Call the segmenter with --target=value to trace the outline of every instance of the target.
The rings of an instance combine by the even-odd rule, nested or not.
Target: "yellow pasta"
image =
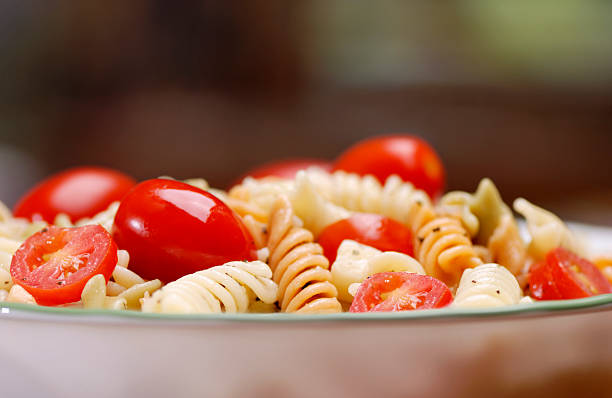
[[[323,256],[321,246],[313,242],[313,234],[305,229],[295,225],[292,207],[287,197],[283,196],[276,203],[270,217],[268,247],[270,251],[269,265],[273,271],[273,279],[279,286],[278,296],[281,310],[285,312],[310,313],[326,313],[341,312],[342,308],[337,298],[337,289],[331,282],[331,277],[328,260]]]
[[[267,264],[258,261],[252,262],[232,262],[187,275],[166,285],[161,289],[149,296],[145,295],[142,300],[142,311],[157,313],[217,313],[226,312],[230,313],[247,312],[254,302],[258,299],[269,305],[277,300],[278,286],[271,280],[272,272]]]
[[[473,267],[483,264],[474,249],[466,231],[458,219],[442,216],[438,216],[417,231],[417,238],[418,244],[416,250],[418,260],[425,268],[428,274],[444,281],[450,285],[455,285],[464,269]]]
[[[512,214],[506,214],[501,219],[499,224],[493,232],[488,243],[488,247],[492,255],[493,260],[497,263],[506,267],[509,271],[515,275],[519,275],[524,268],[527,260],[527,253],[526,246],[521,237],[516,223]]]
[[[417,189],[411,184],[403,181],[396,175],[390,176],[382,186],[374,176],[368,176],[362,177],[358,175],[339,171],[330,174],[318,169],[312,168],[307,170],[306,174],[321,194],[333,203],[349,210],[354,211],[382,214],[408,226],[415,231],[434,217],[435,213],[429,197],[424,191]]]

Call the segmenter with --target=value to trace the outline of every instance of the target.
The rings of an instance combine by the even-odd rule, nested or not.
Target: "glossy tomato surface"
[[[121,203],[116,216],[113,231],[113,236],[119,247],[130,252],[130,268],[146,279],[159,279],[167,283],[194,272],[235,260],[256,260],[256,252],[252,238],[237,215],[226,205],[213,195],[190,185],[178,181],[159,179],[153,179],[141,183],[128,193]]]
[[[51,176],[37,185],[19,200],[14,209],[14,216],[33,220],[42,219],[51,224],[59,213],[65,213],[74,221],[86,217],[91,217],[107,208],[112,202],[121,200],[126,193],[135,185],[135,181],[130,177],[114,170],[96,167],[78,167],[61,172]]]
[[[588,297],[601,294],[612,293],[612,285],[597,267],[589,261],[563,248],[558,248],[547,254],[545,262],[539,263],[531,267],[529,282],[531,295],[538,300],[572,299]]]
[[[306,169],[314,166],[322,169],[326,171],[331,171],[333,165],[328,161],[319,159],[301,158],[296,158],[266,163],[251,170],[243,175],[238,181],[239,182],[248,176],[255,178],[274,177],[285,178],[290,179],[294,178],[298,171]]]
[[[452,294],[444,283],[430,276],[404,272],[385,272],[373,275],[364,281],[360,286],[350,308],[350,312],[387,312],[441,308],[449,305],[452,301]]]
[[[347,219],[341,220],[326,227],[319,236],[318,242],[322,247],[325,255],[329,260],[331,265],[335,260],[338,249],[343,240],[350,239],[378,249],[382,251],[392,251],[404,253],[412,256],[414,255],[413,244],[413,236],[412,232],[409,228],[398,222],[382,215],[365,213],[357,213]]]
[[[439,197],[445,187],[445,170],[439,156],[428,143],[417,137],[409,135],[389,135],[364,140],[351,147],[338,158],[334,165],[334,170],[342,170],[363,175],[370,174],[375,176],[383,184],[390,175],[396,174],[405,181],[411,182],[414,186],[427,192],[430,197],[435,198]]]
[[[14,282],[20,285],[34,297],[38,304],[47,305],[56,305],[79,301],[84,287],[88,280],[95,275],[102,274],[108,281],[117,263],[117,247],[110,235],[105,229],[98,225],[91,225],[75,228],[60,228],[52,226],[44,229],[28,238],[17,251],[13,257],[10,270]]]

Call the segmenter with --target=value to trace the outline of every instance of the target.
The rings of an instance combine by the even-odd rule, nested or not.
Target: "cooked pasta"
[[[482,260],[477,255],[467,232],[458,219],[443,216],[438,216],[417,231],[417,239],[418,245],[416,251],[419,262],[425,267],[427,274],[442,280],[451,286],[456,283],[464,269],[471,268],[482,264]]]
[[[230,313],[247,312],[252,304],[258,299],[268,304],[276,302],[279,287],[271,280],[272,272],[269,266],[259,261],[252,262],[231,262],[188,275],[168,284],[148,297],[142,298],[142,311],[158,313],[218,313],[225,312]]]
[[[580,255],[582,254],[582,249],[580,244],[562,220],[552,213],[539,207],[534,205],[523,198],[519,198],[514,203],[515,210],[526,218],[528,230],[531,236],[531,241],[528,247],[528,253],[537,261],[542,260],[549,251],[559,247],[563,247]]]
[[[266,222],[277,198],[282,195],[289,195],[294,187],[294,182],[290,180],[273,177],[258,179],[247,177],[242,183],[232,188],[228,194],[228,205],[239,213],[238,206],[250,206],[251,210],[248,214],[253,215],[257,220]],[[261,212],[262,217],[256,217],[253,208]]]
[[[304,227],[312,232],[316,238],[324,228],[338,221],[348,218],[351,214],[348,210],[336,205],[325,199],[317,192],[313,184],[307,175],[302,170],[296,177],[295,189],[290,196],[294,213],[304,222]]]
[[[501,219],[498,225],[489,239],[488,247],[492,255],[492,260],[506,268],[515,275],[519,275],[524,268],[527,260],[527,255],[526,246],[521,237],[516,222],[511,214],[505,214]]]
[[[342,308],[337,298],[338,293],[336,288],[331,282],[331,274],[329,270],[329,262],[322,254],[322,247],[313,241],[313,236],[311,232],[296,225],[293,210],[287,197],[283,196],[276,202],[270,217],[268,247],[270,251],[269,264],[273,271],[273,279],[279,285],[278,296],[281,311],[286,312],[309,313],[327,313],[340,312]]]
[[[487,245],[491,236],[499,225],[503,216],[508,215],[512,216],[512,213],[508,206],[504,203],[498,190],[492,181],[487,178],[483,178],[480,183],[470,202],[470,211],[479,219],[479,231],[476,237],[476,241],[481,244]]]
[[[315,168],[307,169],[306,174],[322,195],[333,203],[352,211],[357,211],[382,214],[406,225],[415,231],[434,217],[434,209],[428,196],[423,190],[415,189],[412,184],[403,181],[396,175],[390,176],[382,186],[375,177],[371,176],[362,177],[358,175],[339,171],[330,174]]]
[[[341,301],[349,303],[352,301],[352,296],[349,291],[349,287],[353,284],[362,282],[371,275],[382,272],[408,272],[421,274],[425,274],[423,267],[413,258],[405,254],[394,252],[384,252],[369,246],[361,244],[352,240],[344,240],[338,249],[336,260],[331,269],[332,281],[338,290],[338,297]]]
[[[37,304],[33,296],[22,287],[18,285],[13,285],[7,295],[4,301],[16,303],[31,304]]]
[[[13,286],[13,282],[10,273],[10,267],[13,255],[22,243],[12,239],[4,238],[0,237],[0,290],[9,290]]]
[[[97,274],[90,278],[83,289],[81,296],[81,301],[84,309],[105,309],[122,310],[127,309],[126,300],[118,297],[108,297],[106,291],[106,284],[104,276],[100,274]]]
[[[493,307],[517,304],[521,301],[522,291],[515,277],[504,267],[497,264],[484,264],[471,269],[466,269],[463,274],[456,293],[455,299],[452,305],[455,307],[467,307],[474,308]]]
[[[469,233],[471,237],[475,237],[478,233],[480,226],[479,218],[469,209],[473,198],[471,194],[461,191],[454,191],[446,194],[442,197],[437,205],[437,210],[440,215],[452,216],[460,219],[466,229]]]

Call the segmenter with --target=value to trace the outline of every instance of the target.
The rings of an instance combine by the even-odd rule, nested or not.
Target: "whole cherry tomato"
[[[105,229],[98,225],[90,225],[76,228],[61,228],[52,226],[44,229],[28,238],[16,252],[11,263],[10,272],[14,282],[20,285],[32,295],[38,304],[47,305],[56,305],[79,301],[84,287],[88,280],[95,275],[102,274],[108,281],[117,263],[117,247],[110,235]]]
[[[19,200],[14,209],[14,216],[36,220],[42,219],[51,224],[59,213],[65,213],[74,221],[86,217],[91,217],[107,208],[112,202],[120,200],[135,184],[134,179],[114,170],[97,167],[78,167],[61,172],[51,176],[37,185]]]
[[[333,165],[328,161],[319,159],[301,158],[297,158],[266,163],[251,170],[243,175],[237,182],[241,182],[245,177],[249,176],[254,178],[275,177],[291,179],[294,178],[298,171],[314,166],[318,167],[326,171],[331,171]]]
[[[530,270],[529,284],[531,295],[538,300],[550,300],[582,298],[600,294],[612,293],[612,285],[595,265],[590,262],[563,248],[558,248],[547,254],[545,261],[533,265]]]
[[[404,272],[385,272],[371,276],[360,285],[350,308],[350,312],[383,312],[441,308],[449,305],[452,301],[452,295],[448,287],[442,282],[430,276]]]
[[[372,174],[383,184],[390,175],[396,174],[405,181],[411,182],[415,187],[424,190],[431,198],[436,198],[442,193],[445,183],[445,169],[438,155],[428,143],[417,137],[409,135],[390,135],[367,139],[356,144],[343,153],[336,161],[334,165],[334,170],[343,170],[361,175]]]
[[[113,228],[113,235],[119,248],[127,250],[130,254],[130,268],[146,279],[159,279],[166,283],[191,273],[234,260],[256,260],[256,252],[253,239],[238,217],[227,205],[211,194],[190,185],[177,181],[161,179],[154,179],[142,182],[132,189],[122,201],[118,210]]]
[[[413,235],[411,229],[396,221],[381,215],[365,213],[357,213],[347,219],[341,220],[326,227],[319,236],[318,242],[322,247],[325,255],[332,265],[335,260],[338,248],[344,239],[350,239],[378,249],[382,251],[392,251],[404,253],[413,256]]]

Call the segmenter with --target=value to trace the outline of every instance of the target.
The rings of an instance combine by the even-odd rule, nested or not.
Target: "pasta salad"
[[[349,312],[402,311],[449,307],[474,308],[527,305],[537,300],[575,299],[612,292],[612,259],[589,259],[581,242],[558,216],[519,197],[510,209],[491,180],[484,178],[474,192],[442,192],[445,175],[441,160],[428,144],[414,136],[382,136],[357,144],[332,163],[316,160],[282,161],[253,171],[227,191],[211,188],[204,179],[175,180],[166,176],[138,183],[120,172],[99,168],[77,168],[52,176],[31,190],[12,211],[0,202],[0,300],[38,305],[167,313],[285,313],[319,314]],[[521,236],[514,211],[525,219],[529,236],[526,242]]]

